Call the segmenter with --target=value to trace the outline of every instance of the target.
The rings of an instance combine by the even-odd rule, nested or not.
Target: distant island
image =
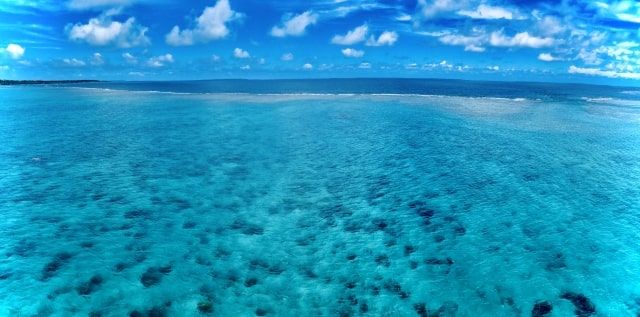
[[[49,84],[59,84],[76,83],[80,83],[99,82],[99,80],[0,80],[0,85],[26,85]]]

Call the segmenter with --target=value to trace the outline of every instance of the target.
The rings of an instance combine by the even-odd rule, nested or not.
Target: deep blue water
[[[283,81],[117,82],[78,85],[0,87],[0,316],[523,316],[636,316],[640,310],[640,91],[629,88],[577,85],[421,80],[357,80]]]

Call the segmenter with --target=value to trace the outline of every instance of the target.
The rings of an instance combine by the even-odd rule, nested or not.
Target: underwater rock
[[[445,236],[439,234],[434,236],[434,240],[436,243],[440,243],[445,240]]]
[[[554,254],[545,266],[546,270],[551,271],[566,268],[567,264],[566,266],[565,258],[563,253],[558,252]]]
[[[453,229],[455,234],[458,236],[462,236],[466,234],[466,230],[464,226],[460,224],[456,224]]]
[[[412,270],[415,270],[417,268],[419,263],[417,261],[413,261],[413,260],[409,262],[409,265]]]
[[[411,254],[415,252],[415,247],[411,245],[405,245],[404,248],[404,255],[406,256],[410,256]]]
[[[99,275],[94,275],[90,280],[82,284],[76,288],[78,294],[84,296],[92,294],[94,291],[98,289],[103,282],[103,278]]]
[[[149,218],[151,214],[149,211],[141,209],[134,209],[136,210],[132,210],[125,213],[124,216],[127,219],[132,219],[143,218],[147,219]]]
[[[255,311],[255,315],[258,316],[266,316],[268,312],[266,309],[261,308],[257,308]]]
[[[358,257],[354,254],[351,254],[347,255],[346,259],[349,261],[352,261],[356,259]]]
[[[427,317],[429,316],[427,308],[425,303],[417,303],[413,305],[414,310],[417,314],[418,316],[423,317]]]
[[[532,317],[544,317],[548,316],[551,312],[553,308],[551,304],[547,301],[539,301],[541,302],[536,302],[533,307],[531,314]]]
[[[214,311],[213,304],[212,302],[208,300],[204,300],[197,303],[197,308],[199,312],[205,314],[209,314],[213,312]]]
[[[450,258],[448,257],[444,259],[433,258],[429,258],[425,260],[425,263],[431,265],[450,265],[454,264],[454,261]]]
[[[249,277],[251,278],[247,278],[244,283],[245,287],[250,288],[254,286],[258,283],[258,279],[254,277]]]
[[[361,302],[359,306],[359,309],[360,313],[367,313],[369,310],[368,304],[365,302]]]
[[[144,287],[150,287],[158,284],[162,279],[163,275],[169,274],[172,270],[172,268],[169,264],[169,266],[159,267],[152,267],[148,268],[146,272],[142,274],[140,280]]]
[[[594,304],[587,297],[582,294],[571,292],[563,292],[560,297],[563,299],[569,300],[573,304],[575,308],[575,312],[576,316],[581,317],[585,317],[590,316],[595,313],[596,309]]]
[[[384,254],[376,256],[375,261],[378,265],[383,265],[381,266],[389,267],[390,265],[390,261],[388,256]]]
[[[64,265],[69,262],[72,257],[71,253],[66,252],[62,252],[55,255],[52,261],[51,261],[43,268],[42,273],[42,280],[45,281],[56,275],[57,271]]]
[[[435,316],[444,317],[451,317],[455,316],[458,310],[458,304],[454,302],[450,301],[445,301],[439,308],[435,314],[434,313]]]
[[[193,221],[188,221],[184,223],[183,224],[182,228],[185,229],[192,229],[196,227],[197,223]]]
[[[376,218],[377,219],[373,219],[372,222],[373,225],[376,230],[384,231],[388,226],[388,224],[384,219]]]
[[[387,280],[383,285],[384,289],[391,293],[398,295],[401,299],[406,299],[410,297],[410,294],[402,289],[401,285],[396,281],[394,280]]]

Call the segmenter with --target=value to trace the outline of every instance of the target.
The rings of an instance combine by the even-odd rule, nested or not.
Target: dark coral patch
[[[585,317],[593,315],[596,311],[595,305],[591,301],[591,300],[582,294],[571,292],[565,292],[561,294],[561,298],[568,300],[573,304],[575,308],[575,312],[576,316],[581,317]]]
[[[144,287],[149,287],[159,284],[162,279],[163,275],[169,274],[172,270],[172,268],[169,264],[169,266],[159,267],[151,267],[147,269],[147,271],[142,274],[140,280]]]
[[[245,287],[250,288],[254,286],[258,283],[258,279],[254,277],[249,277],[251,278],[247,278],[244,283]]]
[[[209,314],[213,312],[214,310],[213,304],[211,301],[207,300],[204,300],[199,302],[198,301],[197,308],[200,313],[206,314]]]
[[[418,316],[423,317],[428,317],[429,315],[427,308],[425,303],[417,303],[413,305],[414,310]]]
[[[551,312],[553,308],[551,304],[547,301],[541,301],[534,304],[531,314],[532,317],[544,317],[548,316]]]
[[[56,275],[59,269],[67,263],[68,263],[72,256],[70,253],[62,252],[55,255],[53,259],[43,268],[42,273],[42,280],[47,280]]]
[[[429,258],[425,260],[425,263],[431,265],[451,265],[455,262],[450,258],[448,257],[444,259],[433,258]]]
[[[78,294],[85,296],[91,294],[98,289],[103,282],[103,278],[99,275],[94,275],[90,280],[82,284],[76,288]]]

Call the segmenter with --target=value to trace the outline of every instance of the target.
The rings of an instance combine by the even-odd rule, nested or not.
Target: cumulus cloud
[[[459,15],[466,16],[475,19],[504,19],[508,20],[517,19],[523,19],[523,17],[512,12],[504,8],[500,7],[481,4],[476,9],[472,11],[468,10],[461,10],[456,13]]]
[[[332,38],[331,43],[341,45],[352,45],[364,41],[368,32],[368,27],[365,23],[364,25],[359,26],[354,29],[349,31],[344,35],[336,35]]]
[[[294,55],[291,53],[286,53],[282,55],[281,58],[282,61],[290,61],[294,59]]]
[[[446,34],[439,37],[438,39],[441,43],[449,45],[458,46],[465,46],[465,51],[478,52],[483,52],[486,50],[483,46],[484,36],[480,35],[476,36],[467,36],[455,34]]]
[[[19,59],[23,57],[25,53],[25,48],[20,45],[11,43],[6,46],[6,48],[0,48],[0,53],[4,53],[8,55],[9,55],[10,58],[15,59]]]
[[[541,53],[538,55],[538,59],[542,61],[549,62],[558,60],[559,59],[553,56],[549,53]]]
[[[245,66],[241,66],[240,69],[243,70],[249,70],[251,69],[250,65],[243,65]]]
[[[240,59],[250,58],[250,54],[246,51],[242,49],[238,48],[235,48],[233,52],[234,57]]]
[[[8,71],[10,68],[9,66],[5,65],[0,65],[0,72]]]
[[[365,62],[361,63],[358,67],[358,68],[363,69],[371,69],[371,63]]]
[[[229,30],[227,24],[242,17],[242,14],[235,12],[231,8],[228,0],[220,0],[212,7],[205,7],[201,15],[196,20],[196,27],[193,29],[187,29],[181,30],[179,26],[174,26],[170,32],[164,37],[167,44],[175,46],[185,46],[192,45],[197,42],[205,43],[210,41],[224,38],[229,34]]]
[[[350,57],[357,58],[361,57],[364,55],[364,51],[350,48],[346,48],[342,50],[342,54],[346,57]]]
[[[445,12],[450,12],[462,9],[464,5],[464,1],[458,0],[435,0],[431,1],[425,0],[418,0],[418,7],[423,16],[429,18],[433,17]]]
[[[567,71],[571,74],[578,74],[594,76],[599,76],[611,78],[636,79],[636,80],[640,79],[640,73],[634,72],[620,72],[612,70],[602,70],[598,68],[586,68],[578,67],[571,65]]]
[[[91,58],[90,63],[91,65],[98,66],[105,64],[105,61],[103,57],[100,53],[94,53]]]
[[[305,70],[311,70],[313,69],[313,65],[309,63],[306,63],[301,67]]]
[[[68,59],[70,58],[66,58],[61,61],[66,65],[72,67],[82,67],[86,65],[87,64],[83,61],[75,58]]]
[[[165,55],[155,56],[157,57],[152,57],[147,61],[147,65],[150,67],[159,68],[165,66],[166,64],[173,63],[174,61],[174,57],[170,54],[163,54]]]
[[[366,45],[369,46],[384,46],[386,45],[391,46],[395,44],[395,43],[398,39],[398,35],[396,32],[392,31],[385,31],[376,39],[374,35],[373,35],[367,40]]]
[[[146,34],[148,28],[136,23],[134,17],[131,17],[124,22],[114,21],[108,16],[103,15],[99,17],[90,19],[87,24],[83,24],[67,25],[67,31],[69,39],[78,42],[86,42],[91,45],[98,46],[115,45],[119,47],[124,48],[139,46],[145,46],[151,43]]]
[[[543,38],[530,35],[528,32],[522,32],[518,33],[511,37],[504,35],[502,31],[496,31],[492,32],[490,37],[489,42],[492,46],[503,47],[520,47],[539,48],[552,46],[554,43],[554,39],[547,37]]]
[[[318,15],[312,11],[306,11],[298,15],[292,16],[285,16],[284,21],[278,26],[274,26],[271,30],[270,34],[275,37],[298,36],[304,35],[308,26],[316,24],[318,19]]]
[[[126,63],[131,64],[136,64],[138,63],[138,59],[134,56],[131,54],[127,52],[128,53],[123,53],[122,56]]]
[[[537,31],[543,34],[550,36],[560,33],[565,32],[566,28],[562,23],[559,18],[552,16],[545,16],[540,19],[536,24]]]

